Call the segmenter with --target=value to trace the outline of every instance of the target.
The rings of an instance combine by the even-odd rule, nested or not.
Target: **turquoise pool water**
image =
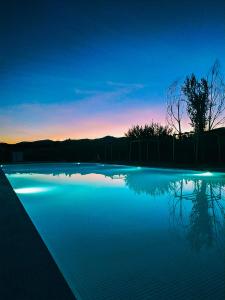
[[[224,299],[225,289],[225,174],[169,169],[156,169],[127,166],[69,163],[71,164],[39,164],[2,166],[11,184],[75,295],[78,299],[89,300],[116,299],[114,300],[139,299],[169,300],[174,299]]]

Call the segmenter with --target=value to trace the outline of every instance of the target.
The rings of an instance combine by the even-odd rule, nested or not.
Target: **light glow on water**
[[[49,191],[51,189],[44,187],[30,187],[28,188],[16,188],[14,191],[18,194],[28,194],[41,193]]]
[[[196,176],[200,176],[203,177],[201,176],[208,177],[213,176],[213,173],[209,172],[205,172],[201,173],[195,174]]]

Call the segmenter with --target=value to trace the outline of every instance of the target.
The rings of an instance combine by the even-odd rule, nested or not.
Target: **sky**
[[[198,76],[205,76],[215,60],[219,60],[223,72],[225,65],[225,0],[204,1],[170,0],[141,0],[137,1],[129,0],[88,0],[19,0],[0,0],[0,141],[12,143],[20,141],[28,141],[44,139],[62,140],[67,139],[96,138],[108,135],[121,136],[134,124],[144,124],[153,121],[166,123],[166,89],[175,80],[183,80],[185,76],[194,73]]]

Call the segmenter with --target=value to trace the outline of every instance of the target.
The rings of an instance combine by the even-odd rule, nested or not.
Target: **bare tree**
[[[168,123],[178,135],[180,139],[182,135],[182,120],[184,112],[184,103],[185,103],[182,97],[182,91],[179,85],[178,86],[179,82],[178,81],[174,81],[169,87],[167,93],[167,121]]]
[[[223,77],[220,70],[220,65],[218,60],[216,60],[209,72],[207,78],[208,85],[209,91],[209,102],[208,123],[208,129],[209,131],[221,125],[225,122],[225,113],[224,115],[225,109],[225,84],[223,80]]]

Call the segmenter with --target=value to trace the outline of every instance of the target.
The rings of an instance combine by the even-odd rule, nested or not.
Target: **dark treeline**
[[[119,138],[109,137],[93,140],[82,140],[50,141],[24,142],[13,145],[5,144],[0,144],[0,154],[1,162],[11,162],[16,160],[13,157],[14,153],[22,153],[21,161],[29,162],[36,161],[75,161],[88,162],[133,163],[149,165],[165,165],[178,166],[185,165],[190,167],[204,165],[208,166],[225,167],[225,128],[219,128],[203,134],[197,140],[195,136],[183,136],[182,139],[178,139],[171,135],[165,136],[154,136],[141,139]],[[196,150],[198,154],[196,157]]]
[[[224,139],[224,128],[217,128],[223,126],[225,119],[225,85],[218,60],[216,61],[206,76],[199,79],[193,74],[189,76],[181,83],[176,81],[169,87],[167,95],[167,126],[152,122],[143,126],[136,125],[129,129],[125,135],[134,144],[135,142],[140,161],[144,159],[147,161],[151,160],[161,162],[166,161],[171,163],[171,157],[174,164],[181,163],[196,165],[205,164],[209,165],[224,164],[224,154],[225,150]],[[184,132],[183,129],[187,121],[193,130],[189,132]],[[132,146],[130,149],[130,159],[132,162]],[[137,159],[137,153],[134,158]]]
[[[183,82],[176,81],[169,87],[167,95],[167,125],[162,125],[156,122],[152,122],[144,126],[136,125],[132,127],[125,133],[125,137],[120,138],[108,137],[92,140],[86,139],[78,140],[52,141],[48,140],[33,142],[24,142],[13,145],[4,144],[0,144],[0,162],[25,161],[69,161],[94,162],[98,161],[107,162],[135,163],[149,165],[155,164],[160,165],[179,166],[183,165],[192,167],[201,165],[223,167],[225,166],[225,128],[223,126],[225,119],[225,86],[221,72],[219,63],[216,61],[206,76],[199,80],[194,74],[187,76]],[[193,131],[187,132],[183,132],[184,123],[188,121]]]
[[[225,121],[225,85],[218,60],[216,61],[207,75],[199,80],[194,74],[187,76],[183,83],[176,81],[168,88],[167,97],[167,121],[168,125],[164,126],[158,123],[153,122],[144,126],[137,125],[132,127],[125,135],[130,138],[135,139],[140,139],[155,136],[169,136],[173,134],[180,139],[187,134],[183,132],[184,124],[188,122],[192,129],[192,133],[198,136],[202,134],[206,131],[210,131],[223,125]]]

